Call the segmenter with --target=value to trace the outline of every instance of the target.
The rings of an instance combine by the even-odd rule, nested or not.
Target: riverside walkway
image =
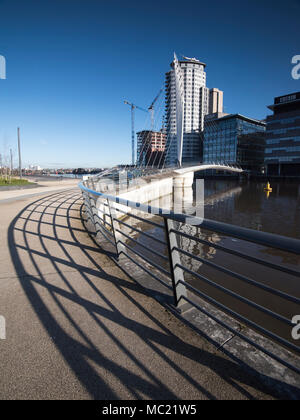
[[[56,191],[54,186],[44,187],[43,191],[14,192],[13,197],[0,200],[0,265],[0,314],[6,318],[6,340],[0,340],[0,399],[227,399],[274,399],[276,395],[210,344],[175,318],[126,275],[93,240],[87,233],[83,225],[82,200],[80,190],[66,184]]]

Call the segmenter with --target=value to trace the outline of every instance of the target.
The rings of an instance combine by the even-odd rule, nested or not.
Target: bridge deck
[[[82,200],[78,190],[25,198],[18,201],[2,203],[0,208],[1,226],[1,239],[0,314],[6,317],[7,329],[7,339],[0,341],[1,365],[0,398],[87,399],[226,399],[273,398],[268,390],[212,346],[182,324],[125,275],[93,241],[84,230],[81,218]]]
[[[183,174],[192,172],[196,172],[208,170],[217,170],[235,173],[244,173],[243,169],[220,164],[202,164],[196,166],[186,167],[179,169],[175,169],[175,173],[179,174]]]

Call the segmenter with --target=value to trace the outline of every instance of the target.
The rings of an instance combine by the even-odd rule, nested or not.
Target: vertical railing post
[[[96,221],[97,221],[96,217],[98,214],[97,205],[97,201],[95,197],[95,196],[92,195],[92,198],[90,200],[91,205],[91,209],[94,225],[96,232],[97,230],[97,225]]]
[[[85,206],[86,222],[87,224],[89,220],[89,210],[90,206],[89,197],[87,192],[83,191],[82,193],[83,195]]]
[[[94,217],[94,213],[93,208],[91,202],[90,193],[87,193],[88,198],[89,206],[90,213],[92,217],[92,222],[95,229],[96,229],[95,221]]]
[[[174,248],[178,247],[176,233],[172,231],[174,228],[174,222],[170,219],[164,218],[166,236],[170,266],[172,281],[173,292],[174,300],[174,304],[177,308],[184,304],[184,300],[181,298],[187,296],[186,288],[184,284],[178,282],[183,281],[184,283],[184,274],[182,269],[177,265],[181,263],[180,256],[179,252]]]
[[[119,224],[116,217],[115,216],[116,209],[112,207],[110,202],[108,198],[107,201],[108,206],[109,210],[109,213],[111,221],[112,231],[116,248],[116,250],[118,258],[120,257],[121,253],[125,253],[126,250],[124,246],[122,245],[121,240],[121,235],[117,232],[116,228],[120,230]]]

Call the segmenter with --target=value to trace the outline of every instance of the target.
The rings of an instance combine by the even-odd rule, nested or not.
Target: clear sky
[[[225,112],[242,114],[262,120],[269,112],[266,107],[276,96],[300,90],[300,81],[291,78],[291,58],[300,52],[300,0],[294,0],[228,0],[224,1],[176,0],[127,1],[109,0],[0,0],[0,55],[5,56],[7,63],[7,80],[0,80],[0,153],[7,153],[10,147],[16,152],[18,126],[20,125],[24,165],[33,164],[45,167],[100,167],[130,162],[131,151],[130,108],[122,103],[126,99],[147,108],[162,86],[174,52],[199,59],[207,64],[207,85],[224,91]],[[136,130],[145,128],[146,113],[136,111]]]

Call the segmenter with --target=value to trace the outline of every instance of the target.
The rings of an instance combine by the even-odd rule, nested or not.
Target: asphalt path
[[[126,275],[93,240],[87,233],[82,222],[82,199],[74,179],[72,183],[44,185],[33,197],[31,191],[3,192],[0,203],[0,315],[6,319],[6,340],[0,340],[0,399],[98,399],[102,400],[125,399],[169,400],[212,399],[274,399],[272,392],[210,344],[178,320]]]

